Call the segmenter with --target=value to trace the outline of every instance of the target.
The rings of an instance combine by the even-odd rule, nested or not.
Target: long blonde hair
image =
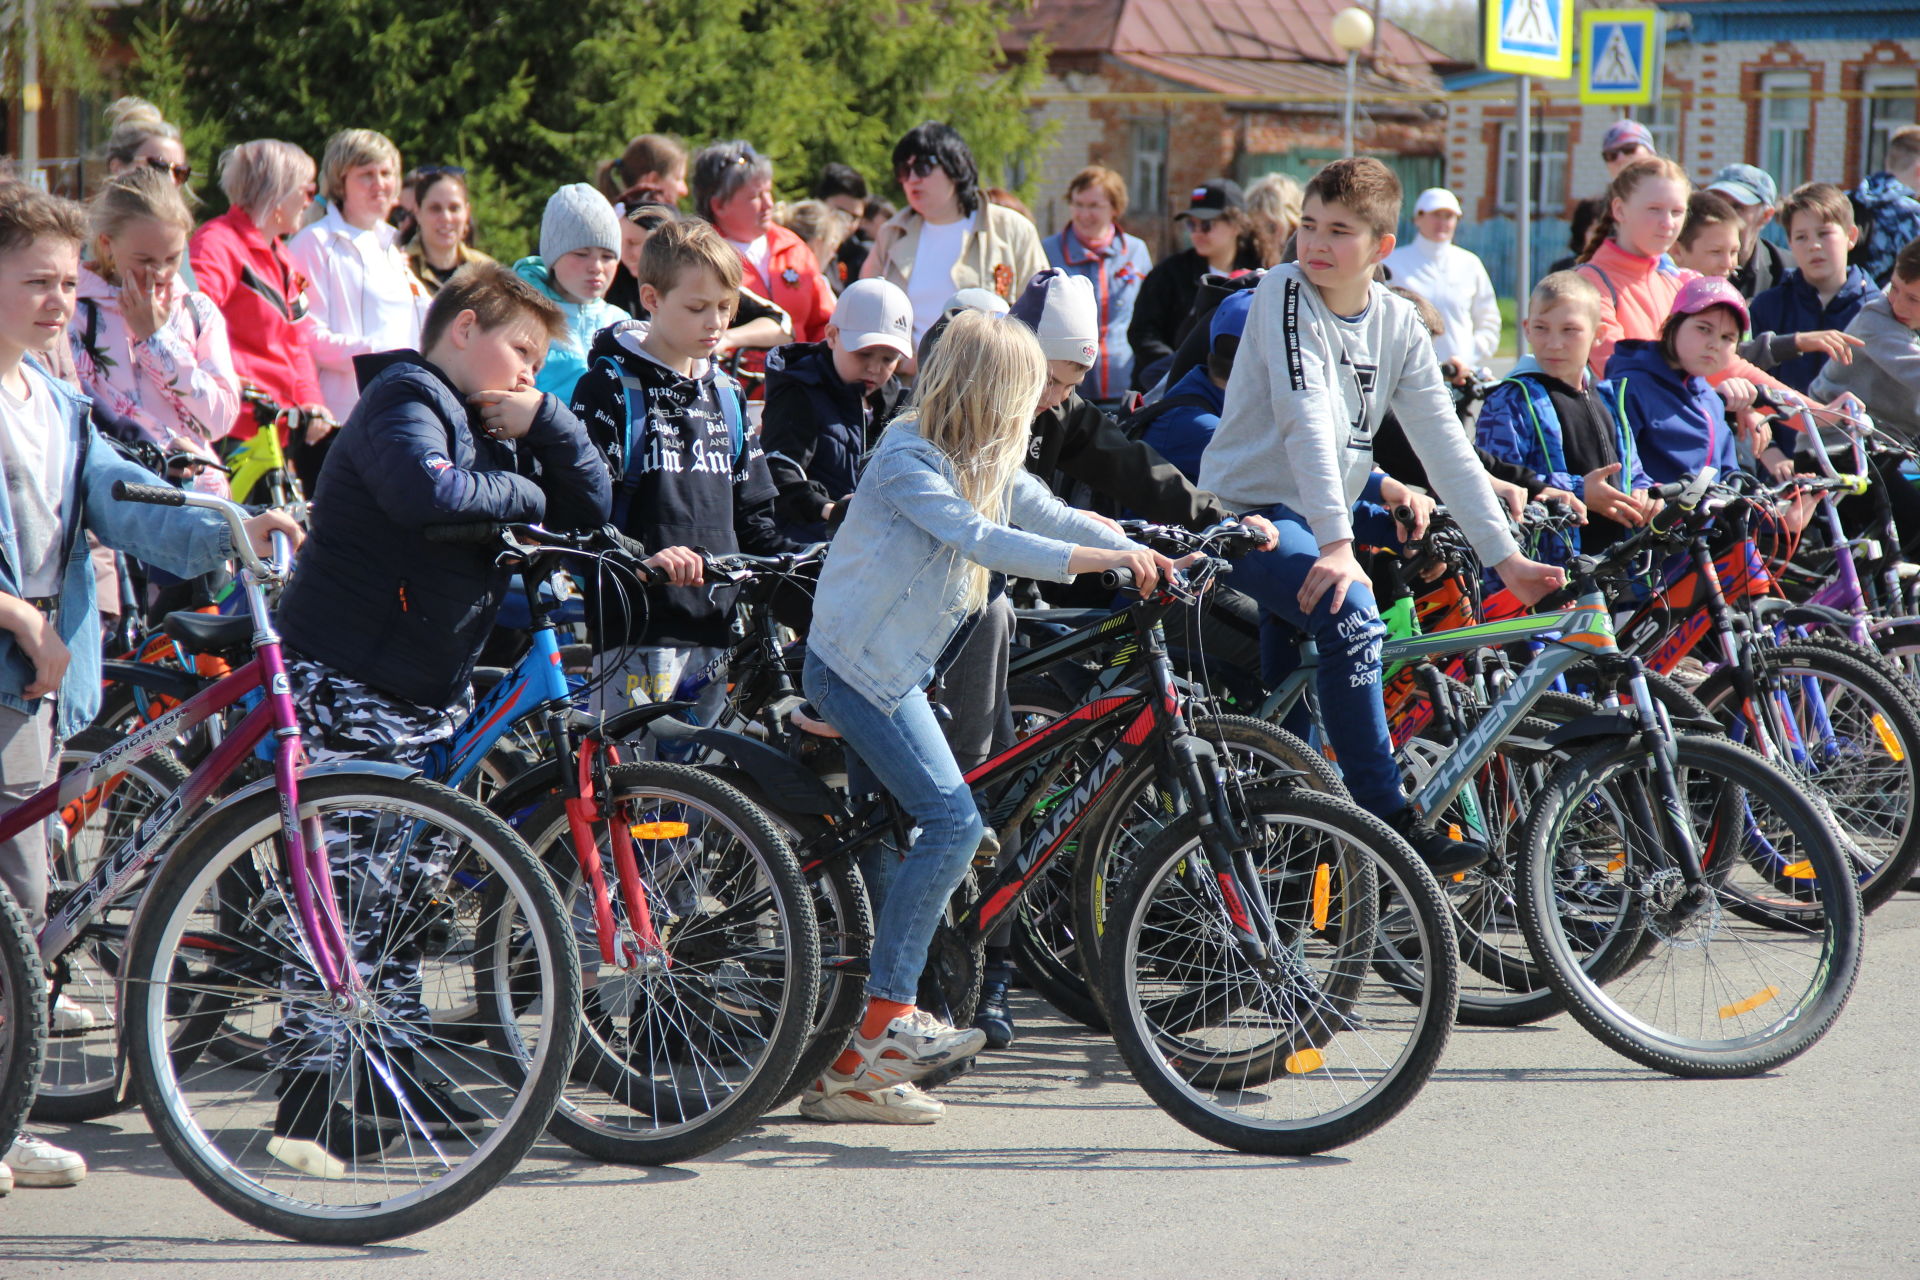
[[[959,495],[985,518],[1001,524],[1006,519],[1006,491],[1026,458],[1031,423],[1046,385],[1047,364],[1038,340],[1026,326],[980,312],[964,311],[950,321],[919,372],[910,402],[899,418],[947,455]],[[990,574],[975,563],[962,606],[970,613],[985,605]]]

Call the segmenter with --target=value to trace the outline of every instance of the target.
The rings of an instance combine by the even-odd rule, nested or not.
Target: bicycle
[[[169,487],[117,484],[116,499],[215,510],[231,528],[253,633],[253,660],[64,776],[0,820],[3,839],[116,780],[186,729],[256,694],[264,695],[233,730],[81,884],[58,886],[37,944],[58,991],[68,950],[84,947],[112,967],[119,985],[126,1070],[156,1136],[177,1167],[221,1208],[260,1228],[301,1240],[362,1244],[420,1230],[469,1206],[507,1174],[542,1132],[573,1056],[579,977],[566,917],[545,874],[510,830],[477,804],[398,765],[337,764],[303,768],[298,724],[279,641],[270,623],[265,593],[290,567],[284,538],[270,564],[250,550],[237,504]],[[491,1052],[422,1034],[404,978],[417,910],[460,863],[484,866],[523,923],[512,939],[493,936],[475,959]],[[347,1155],[275,1127],[290,1080],[234,1066],[204,1052],[233,1017],[272,1026],[290,1053],[330,1055],[324,1072],[301,1057],[305,1091],[291,1105],[325,1109],[321,1135],[353,1136]],[[334,845],[353,845],[395,872],[398,895],[384,915],[358,891],[366,882],[333,865]],[[274,772],[207,809],[214,792],[263,744],[270,746]],[[428,1103],[445,1072],[474,1110],[461,1118]],[[399,986],[369,990],[358,967],[382,973],[390,960],[403,976]],[[104,912],[136,901],[126,929],[99,925]],[[533,1052],[508,1072],[498,1055],[530,1045]]]

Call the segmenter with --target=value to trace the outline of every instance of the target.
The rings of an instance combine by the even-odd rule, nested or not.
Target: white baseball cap
[[[1417,199],[1414,213],[1421,214],[1443,209],[1461,215],[1462,209],[1456,195],[1446,188],[1435,187],[1423,190]]]
[[[897,285],[879,278],[855,280],[841,295],[830,320],[839,331],[842,349],[856,351],[885,345],[906,357],[912,356],[912,307],[907,295]]]

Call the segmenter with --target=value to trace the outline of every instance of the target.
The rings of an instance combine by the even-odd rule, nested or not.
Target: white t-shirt
[[[763,234],[751,242],[727,241],[758,273],[760,279],[765,285],[770,281],[770,247],[768,237]]]
[[[970,216],[951,223],[938,226],[923,222],[908,279],[907,291],[913,314],[913,341],[916,348],[927,330],[938,320],[941,309],[955,291],[952,272],[960,259],[967,235],[973,227],[974,219]]]
[[[68,431],[62,404],[44,378],[23,365],[21,372],[29,387],[28,397],[20,398],[0,381],[0,461],[13,518],[21,563],[16,567],[22,595],[35,598],[58,596],[62,583],[61,549],[64,543],[64,496],[69,457]]]

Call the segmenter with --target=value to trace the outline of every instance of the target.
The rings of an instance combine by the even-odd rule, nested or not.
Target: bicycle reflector
[[[635,839],[650,840],[657,840],[681,838],[689,834],[689,823],[674,821],[655,821],[635,824],[630,827],[630,833]]]

